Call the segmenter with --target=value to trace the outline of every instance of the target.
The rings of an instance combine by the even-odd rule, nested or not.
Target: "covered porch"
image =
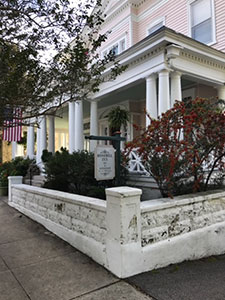
[[[140,133],[133,128],[133,124],[143,127],[149,124],[149,120],[146,116],[145,110],[155,119],[173,106],[175,100],[181,101],[186,98],[205,97],[217,97],[225,100],[225,54],[183,35],[177,33],[170,29],[163,27],[157,31],[118,56],[121,64],[127,65],[127,69],[116,80],[102,84],[99,92],[95,94],[87,101],[81,101],[65,103],[63,107],[58,111],[58,117],[48,116],[47,121],[44,115],[40,120],[40,127],[37,131],[36,146],[34,142],[34,127],[28,127],[27,148],[27,157],[34,157],[36,148],[36,157],[37,163],[41,163],[41,154],[44,149],[54,152],[62,147],[66,147],[71,152],[84,149],[93,151],[96,145],[96,141],[89,142],[84,139],[84,135],[109,135],[108,114],[113,107],[119,106],[126,109],[130,112],[130,120],[126,132],[122,132],[129,142]]]

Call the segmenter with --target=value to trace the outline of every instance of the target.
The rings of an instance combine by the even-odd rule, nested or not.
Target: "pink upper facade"
[[[102,32],[111,31],[108,39],[102,47],[101,51],[103,55],[107,51],[114,48],[117,54],[122,52],[137,43],[162,26],[165,26],[185,35],[200,41],[218,50],[225,52],[225,0],[132,0],[107,0],[103,2],[103,7],[106,14],[106,19],[102,29]]]

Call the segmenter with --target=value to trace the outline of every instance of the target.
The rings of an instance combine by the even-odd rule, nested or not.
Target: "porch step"
[[[144,201],[156,199],[162,197],[157,184],[153,178],[149,176],[146,175],[130,174],[126,183],[129,186],[138,188],[142,189],[142,195],[141,200]]]

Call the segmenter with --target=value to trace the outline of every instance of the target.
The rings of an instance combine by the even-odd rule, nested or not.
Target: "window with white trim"
[[[111,51],[116,55],[117,55],[121,53],[126,50],[126,39],[124,38],[120,40],[113,44],[102,52],[102,56],[104,57],[105,56]]]
[[[194,0],[190,5],[190,29],[191,37],[196,40],[206,44],[209,44],[215,42],[215,28],[214,7],[213,8],[214,1],[212,0]]]

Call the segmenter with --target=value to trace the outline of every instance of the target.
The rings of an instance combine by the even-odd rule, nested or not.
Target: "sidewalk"
[[[0,198],[0,300],[91,300],[191,300],[225,300],[225,255],[187,262],[134,276],[125,280],[120,280],[86,256],[49,232],[45,228],[8,206],[6,198]]]
[[[103,268],[65,242],[61,240],[49,232],[43,227],[23,215],[7,205],[7,199],[0,198],[0,300],[73,300],[77,299],[82,300],[101,299],[116,300],[121,299],[134,300],[138,299],[143,300],[150,300],[151,298],[143,294],[126,282],[118,279]]]

